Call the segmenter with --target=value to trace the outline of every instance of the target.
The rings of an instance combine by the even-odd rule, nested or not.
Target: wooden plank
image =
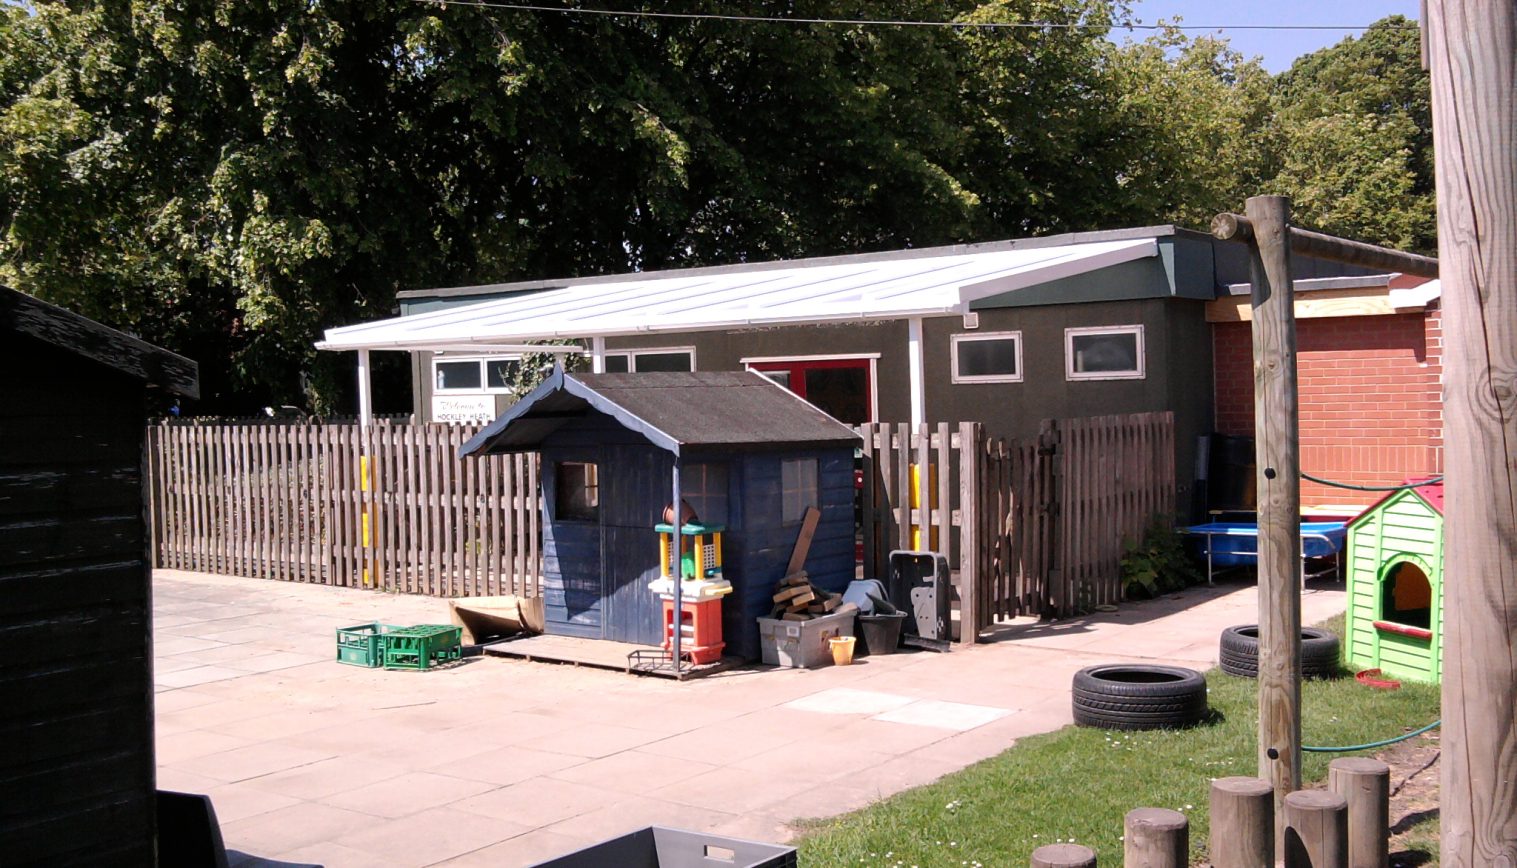
[[[880,487],[880,477],[874,445],[880,427],[871,422],[866,422],[859,426],[859,437],[864,441],[859,462],[863,475],[863,487],[859,491],[859,523],[863,538],[863,575],[885,575],[880,573],[880,535],[874,525],[875,503]]]
[[[820,519],[820,511],[814,507],[808,507],[803,519],[797,540],[788,563],[785,575],[791,575],[801,571],[804,567],[808,553]]]
[[[910,465],[911,446],[910,435],[911,429],[908,423],[898,423],[896,427],[895,476],[894,502],[896,506],[895,524],[896,528],[896,547],[902,549],[912,549],[911,530],[911,484]]]
[[[542,567],[542,561],[540,547],[541,536],[542,496],[539,473],[540,463],[539,456],[533,454],[527,462],[528,470],[528,484],[527,489],[530,499],[528,510],[529,524],[530,569],[533,597],[541,594],[540,586]]]
[[[980,483],[983,458],[980,429],[976,423],[964,422],[959,424],[960,440],[959,497],[961,514],[960,559],[960,642],[973,645],[980,629],[989,625],[984,616],[989,610],[983,604],[981,586],[987,577],[981,575],[979,534],[980,514],[984,507],[982,489]],[[948,465],[947,446],[949,437],[947,424],[939,425],[943,449],[939,454],[942,475],[946,481]],[[945,514],[949,505],[946,483],[940,487],[941,505]]]
[[[417,593],[417,579],[422,562],[419,551],[419,479],[418,472],[420,453],[418,435],[419,425],[408,424],[403,427],[402,449],[404,458],[403,480],[405,515],[403,579],[401,585],[407,593]]]
[[[451,470],[453,483],[449,492],[453,522],[454,566],[454,581],[450,585],[449,596],[467,594],[467,581],[466,571],[467,557],[466,469],[459,459],[458,450],[462,443],[460,427],[451,424],[448,428],[448,464]]]
[[[942,551],[949,559],[951,564],[962,565],[961,546],[954,546],[952,515],[952,500],[955,465],[952,461],[951,436],[949,423],[937,423],[937,443],[935,463],[937,469],[936,496],[937,500],[936,515],[936,526]]]

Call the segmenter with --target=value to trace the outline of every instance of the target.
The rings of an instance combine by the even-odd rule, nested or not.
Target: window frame
[[[598,462],[586,460],[570,459],[555,462],[554,473],[554,517],[556,521],[586,524],[598,524],[600,520],[600,492]],[[592,479],[594,484],[583,488],[594,493],[594,501],[590,506],[590,513],[588,517],[583,515],[566,515],[564,510],[566,492],[564,468],[569,465],[578,465],[589,469],[585,478]]]
[[[950,368],[951,382],[955,384],[998,383],[1023,383],[1025,373],[1023,351],[1024,342],[1021,330],[1009,331],[957,333],[950,335]],[[959,368],[959,344],[967,342],[994,341],[992,340],[1013,340],[1015,344],[1015,354],[1016,374],[961,375]]]
[[[488,387],[489,381],[487,363],[493,361],[514,361],[520,364],[523,356],[519,354],[509,354],[472,356],[452,356],[439,353],[433,355],[431,362],[431,377],[432,394],[437,395],[506,395],[513,394],[514,390],[507,387]],[[478,366],[481,386],[472,388],[441,388],[437,386],[438,364],[473,362]]]
[[[820,508],[820,463],[815,456],[800,456],[781,459],[780,477],[781,485],[781,527],[795,526],[803,523],[808,507]],[[786,467],[796,464],[807,464],[810,468],[809,476],[796,488],[788,487],[786,477]],[[794,518],[789,517],[788,509],[793,491],[800,498],[809,490],[810,499]],[[809,480],[809,485],[804,483]]]
[[[657,347],[629,349],[609,349],[604,352],[603,359],[608,359],[613,356],[626,356],[628,360],[628,368],[627,373],[637,373],[636,358],[642,355],[657,355],[683,353],[688,356],[690,364],[689,370],[693,372],[698,370],[697,363],[696,348],[692,346],[675,346],[673,347]]]
[[[1118,380],[1146,379],[1146,344],[1143,324],[1127,324],[1121,325],[1065,328],[1065,341],[1066,381]],[[1124,371],[1075,372],[1074,340],[1077,336],[1131,334],[1135,336],[1136,362],[1136,369]]]

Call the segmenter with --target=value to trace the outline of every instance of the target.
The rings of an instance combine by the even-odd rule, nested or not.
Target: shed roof
[[[658,272],[609,280],[602,278],[569,281],[557,288],[437,311],[327,330],[317,348],[329,350],[430,350],[511,345],[530,340],[730,329],[767,325],[858,321],[961,314],[977,300],[1159,254],[1158,241],[1153,234],[1098,242],[969,251],[950,247],[937,254],[887,259],[860,257],[716,269]]]
[[[0,329],[24,335],[117,370],[178,395],[192,399],[199,397],[198,363],[82,316],[8,287],[0,286]]]
[[[594,411],[607,414],[627,428],[647,437],[654,445],[678,455],[688,448],[740,447],[777,448],[805,445],[851,445],[860,439],[856,432],[763,376],[753,372],[655,372],[623,374],[567,374],[560,368],[535,390],[507,410],[461,448],[460,455],[505,453],[537,450],[559,428]]]

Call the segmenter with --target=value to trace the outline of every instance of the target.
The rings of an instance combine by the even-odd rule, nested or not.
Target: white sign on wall
[[[491,421],[495,418],[495,397],[491,395],[456,395],[442,396],[434,395],[432,399],[432,420],[438,422],[456,422]]]

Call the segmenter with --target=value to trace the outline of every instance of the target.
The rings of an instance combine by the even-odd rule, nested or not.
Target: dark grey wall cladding
[[[0,339],[0,365],[9,372],[0,409],[0,641],[0,794],[0,861],[18,864],[152,864],[154,849],[154,779],[149,585],[142,503],[141,457],[145,391],[142,381],[29,337],[8,335]]]

